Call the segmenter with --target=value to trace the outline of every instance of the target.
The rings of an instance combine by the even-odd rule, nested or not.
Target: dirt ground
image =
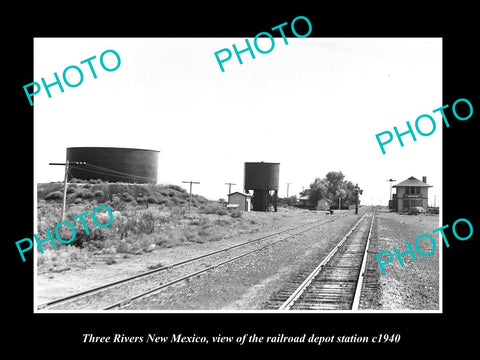
[[[439,301],[440,247],[438,233],[434,234],[431,231],[440,227],[438,215],[408,215],[389,212],[386,208],[377,209],[376,227],[373,232],[367,264],[367,281],[374,282],[376,290],[370,293],[363,305],[363,309],[384,310],[439,310]],[[423,256],[415,250],[415,240],[422,234],[430,234],[435,240],[436,251],[428,256]],[[391,251],[393,255],[392,261],[384,266],[385,275],[381,270],[375,255],[385,251]],[[399,254],[404,253],[408,250],[406,241],[409,241],[415,254],[416,262],[410,253],[400,257],[405,265],[401,267],[393,248],[397,247]],[[422,238],[418,246],[424,254],[430,253],[433,248],[432,243],[426,238]],[[381,260],[386,262],[389,255],[382,255]]]

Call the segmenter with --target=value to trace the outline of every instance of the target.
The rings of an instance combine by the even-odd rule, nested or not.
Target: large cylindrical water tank
[[[157,183],[158,177],[158,155],[159,151],[153,150],[130,148],[98,147],[71,147],[67,149],[66,159],[72,164],[69,167],[69,179],[74,178],[87,180],[92,179],[100,179],[104,181],[115,182],[144,183]],[[86,162],[86,165],[76,164],[73,162]]]
[[[244,183],[244,190],[279,190],[279,171],[280,163],[258,162],[245,162]]]

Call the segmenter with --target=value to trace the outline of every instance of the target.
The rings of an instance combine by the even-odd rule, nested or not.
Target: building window
[[[413,195],[414,194],[420,194],[421,192],[421,188],[419,187],[406,187],[405,190],[405,194],[409,195],[409,194]]]

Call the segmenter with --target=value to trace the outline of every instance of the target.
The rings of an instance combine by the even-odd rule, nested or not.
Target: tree
[[[319,200],[327,196],[328,189],[328,185],[325,179],[316,178],[312,184],[310,184],[310,188],[308,193],[309,199],[312,204],[316,204]]]
[[[316,204],[320,199],[325,198],[333,202],[331,204],[338,204],[340,198],[342,199],[341,203],[345,206],[355,204],[356,200],[356,196],[355,185],[350,181],[344,181],[345,175],[340,171],[329,171],[323,179],[319,178],[315,178],[314,182],[310,184],[310,188],[305,190],[300,194],[303,196],[308,195],[311,203]]]
[[[327,198],[333,202],[334,202],[338,203],[338,199],[339,197],[338,192],[342,189],[343,181],[344,177],[345,177],[341,171],[337,172],[333,171],[331,171],[326,174],[325,179],[327,185],[327,189],[326,198]]]
[[[296,205],[298,200],[296,195],[292,195],[294,196],[290,196],[287,198],[288,197],[280,198],[278,200],[278,204],[281,205],[290,206],[294,206]]]

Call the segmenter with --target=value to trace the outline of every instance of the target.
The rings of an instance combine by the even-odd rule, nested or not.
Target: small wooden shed
[[[252,196],[249,194],[244,193],[240,192],[234,192],[228,195],[228,203],[229,205],[238,204],[238,205],[237,209],[244,211],[250,211],[251,207],[251,200]]]
[[[331,200],[324,198],[323,198],[319,200],[317,204],[317,209],[320,210],[330,210]]]

